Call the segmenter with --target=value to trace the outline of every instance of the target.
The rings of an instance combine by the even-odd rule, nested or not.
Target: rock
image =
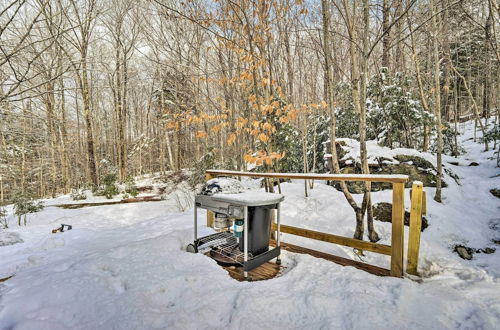
[[[471,260],[474,252],[473,249],[470,248],[462,245],[458,245],[454,247],[454,251],[458,253],[459,256],[463,259],[467,260]]]
[[[492,242],[497,245],[500,245],[500,239],[493,239]]]
[[[472,162],[468,165],[471,166],[478,166],[480,165],[476,162]]]
[[[403,163],[399,164],[392,164],[388,165],[379,172],[381,174],[405,174],[409,176],[409,180],[406,185],[407,188],[411,187],[413,181],[418,181],[422,182],[424,187],[435,187],[436,185],[437,176],[434,170],[430,168],[426,169],[419,166],[415,164],[413,165]],[[442,187],[447,187],[447,185],[443,179],[442,183]]]
[[[385,157],[381,156],[375,158],[376,162],[371,161],[370,165],[370,172],[373,174],[403,174],[409,176],[409,180],[406,185],[406,188],[411,187],[413,181],[421,181],[425,187],[436,187],[437,179],[437,173],[436,169],[431,162],[420,156],[401,154],[393,157],[389,156]],[[347,154],[343,147],[347,143],[344,141],[336,141],[336,148],[339,159],[339,164],[342,174],[361,174],[361,168],[358,160],[350,159],[342,159]],[[364,182],[346,182],[349,192],[356,194],[363,193],[365,184]],[[392,189],[392,184],[375,182],[371,186],[372,192],[388,189]],[[332,161],[331,157],[325,157],[325,164],[330,173],[333,173]],[[329,142],[325,144],[325,154],[331,154],[331,145]],[[452,177],[458,183],[458,178],[452,171],[445,169],[446,173]],[[341,187],[339,182],[333,181],[330,184],[340,191]],[[447,183],[442,180],[442,187],[447,187]]]
[[[409,176],[409,180],[404,187],[409,188],[412,186],[412,182],[417,181],[422,182],[424,187],[436,187],[437,176],[433,169],[426,169],[414,164],[401,163],[399,164],[383,164],[376,170],[371,171],[372,174],[404,174]],[[364,191],[364,182],[346,182],[347,186],[350,192],[354,194],[363,193]],[[371,186],[371,192],[388,189],[392,189],[392,183],[384,183],[374,182]],[[348,166],[341,169],[341,173],[346,174],[360,174],[361,172],[359,167]],[[338,190],[341,191],[340,183],[335,181],[331,184]],[[447,187],[447,184],[443,179],[442,183],[442,187]]]
[[[392,203],[381,202],[373,205],[373,211],[374,219],[378,221],[387,222],[392,223]],[[405,210],[404,221],[405,226],[410,226],[410,212],[406,211]],[[429,225],[428,221],[424,215],[422,221],[421,232],[423,232]]]
[[[450,164],[455,166],[459,166],[459,162],[447,162]]]
[[[273,187],[277,187],[278,185],[278,180],[279,182],[280,183],[291,182],[291,179],[281,178],[277,179],[275,179],[271,180]],[[260,187],[262,188],[266,188],[266,178],[262,178],[260,181]]]
[[[487,254],[491,254],[495,252],[496,250],[495,248],[485,247],[487,248],[479,249],[478,252]]]
[[[426,160],[421,157],[412,155],[398,155],[393,157],[401,163],[408,163],[410,162],[416,166],[420,168],[427,169],[431,169],[435,170],[434,166],[430,162]]]
[[[338,155],[339,162],[339,166],[341,167],[345,166],[345,160],[341,160],[346,154],[347,153],[342,147],[342,146],[346,146],[346,142],[344,141],[336,141],[335,146],[336,144],[337,157]],[[325,159],[325,161],[327,170],[331,173],[333,173],[332,159],[333,158],[329,157]],[[332,154],[331,143],[330,141],[329,141],[325,143],[325,154]]]
[[[498,198],[500,198],[500,189],[498,189],[494,188],[496,189],[491,189],[490,192],[492,195]]]
[[[346,182],[346,184],[350,193],[356,194],[360,194],[364,192],[364,182]],[[344,174],[361,174],[361,171],[356,167],[345,167],[341,169],[341,173]],[[337,190],[341,191],[341,187],[340,182],[336,181],[330,182]],[[380,188],[376,187],[372,183],[372,191],[377,191],[381,190]]]

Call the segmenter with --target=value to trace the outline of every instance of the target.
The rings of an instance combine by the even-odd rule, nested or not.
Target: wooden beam
[[[321,258],[333,262],[342,266],[350,266],[367,272],[379,276],[390,276],[390,271],[387,269],[353,260],[333,255],[319,251],[310,249],[304,247],[291,244],[290,243],[280,242],[281,249],[294,253],[307,254],[317,258]],[[271,239],[270,244],[271,246],[275,246],[276,242]]]
[[[403,277],[403,260],[404,238],[404,183],[393,183],[393,190],[392,213],[392,232],[391,255],[391,276],[398,277]]]
[[[322,174],[306,173],[308,174],[300,173],[260,173],[246,172],[222,170],[206,170],[207,175],[218,176],[246,176],[251,177],[274,178],[297,179],[304,179],[308,180],[313,179],[319,180],[342,181],[376,182],[405,183],[409,180],[407,175],[384,175],[368,174],[370,175],[362,174]]]
[[[412,190],[411,204],[410,221],[410,226],[408,247],[407,264],[407,273],[414,275],[418,275],[417,271],[418,265],[419,250],[420,244],[421,231],[423,199],[423,186],[421,182],[413,183]]]
[[[387,245],[379,244],[336,235],[320,232],[308,229],[299,228],[281,224],[280,226],[281,232],[285,233],[313,239],[359,249],[373,252],[387,255],[391,255],[391,247]],[[276,231],[276,226],[277,225],[273,224],[272,229],[274,231]]]
[[[211,211],[207,210],[206,215],[206,226],[209,227],[213,227],[214,225],[215,218],[215,214]],[[216,176],[213,175],[206,172],[206,176],[205,177],[206,181],[208,181],[216,177]]]

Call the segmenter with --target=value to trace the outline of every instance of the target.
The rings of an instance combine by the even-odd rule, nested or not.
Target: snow
[[[18,243],[22,243],[23,241],[18,233],[12,232],[0,232],[0,247],[2,246],[13,245]]]
[[[281,202],[284,198],[284,196],[280,194],[261,192],[263,191],[248,191],[243,193],[235,194],[226,194],[220,193],[213,196],[214,200],[223,202],[234,203],[235,205],[250,206],[254,206],[275,204]]]
[[[42,211],[28,216],[28,226],[18,227],[9,206],[10,228],[2,233],[20,237],[24,242],[0,247],[0,279],[16,274],[12,278],[0,283],[0,329],[195,329],[220,328],[239,329],[286,328],[397,329],[497,329],[500,319],[500,250],[493,254],[475,254],[472,261],[461,260],[452,250],[454,244],[464,244],[474,248],[495,247],[490,239],[500,239],[500,201],[489,193],[490,189],[500,187],[500,177],[492,152],[482,152],[483,146],[470,140],[473,126],[469,124],[461,138],[468,153],[458,158],[459,164],[480,163],[477,167],[447,165],[461,178],[461,187],[452,180],[443,191],[444,201],[441,205],[433,200],[434,189],[427,187],[429,227],[422,233],[419,269],[423,277],[385,278],[309,256],[283,252],[282,261],[286,268],[278,278],[259,282],[237,282],[212,260],[204,255],[184,252],[185,246],[193,240],[193,210],[188,201],[179,204],[180,195],[168,194],[165,201],[112,205],[75,209],[62,209],[50,205],[73,202],[67,196],[45,201],[47,207]],[[304,197],[303,179],[283,184],[282,223],[351,237],[354,229],[354,215],[342,194],[331,187],[317,181],[308,198]],[[357,258],[351,249],[283,234],[283,240],[349,258]],[[389,257],[366,252],[364,262],[389,267]],[[382,238],[381,243],[390,244],[391,224],[376,222],[376,228]],[[391,201],[391,191],[373,193],[374,202]],[[50,232],[62,223],[74,225],[72,230],[54,234]],[[374,150],[383,157],[391,156],[393,151],[380,148]],[[199,235],[212,232],[200,223]],[[243,185],[258,188],[257,180],[250,180]],[[425,158],[435,164],[435,159],[430,154]],[[409,188],[404,201],[409,206]],[[202,220],[205,212],[199,209],[199,215]]]
[[[246,189],[241,183],[241,182],[235,179],[223,177],[219,177],[207,181],[206,185],[203,187],[202,194],[210,195],[217,194],[237,194],[242,192]]]

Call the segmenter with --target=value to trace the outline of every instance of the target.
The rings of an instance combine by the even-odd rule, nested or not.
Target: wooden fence
[[[390,256],[390,275],[396,277],[403,277],[404,239],[404,195],[405,183],[409,180],[407,175],[375,175],[353,174],[314,174],[292,173],[258,173],[220,170],[206,170],[206,180],[221,176],[227,176],[273,178],[316,180],[345,181],[370,182],[386,182],[391,183],[393,188],[392,207],[392,230],[391,245],[380,244],[327,233],[280,224],[281,232],[359,249]],[[407,273],[417,275],[418,260],[420,240],[421,217],[425,212],[425,194],[421,182],[414,182],[412,191],[411,202],[410,230],[407,259]],[[207,214],[207,226],[213,226],[214,215],[210,210]]]

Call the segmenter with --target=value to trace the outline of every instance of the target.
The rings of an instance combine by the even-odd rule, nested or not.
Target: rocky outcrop
[[[406,185],[407,188],[411,187],[413,181],[419,181],[423,183],[424,187],[435,187],[437,182],[437,170],[431,162],[417,155],[400,154],[394,155],[393,151],[389,150],[387,157],[383,156],[374,157],[372,154],[369,158],[370,173],[375,174],[404,174],[409,176],[409,180]],[[345,141],[341,140],[336,142],[336,147],[342,174],[361,174],[361,167],[358,161],[350,157],[348,151],[350,147]],[[347,187],[352,194],[364,193],[364,182],[347,182]],[[331,149],[330,141],[325,144],[325,156],[326,168],[333,174],[332,159],[330,155]],[[392,184],[388,183],[372,183],[371,187],[371,191],[378,191],[386,189],[392,189]],[[446,168],[443,170],[459,184],[459,178],[450,170]],[[338,190],[341,190],[339,181],[330,183]],[[447,184],[443,179],[442,186],[447,188]],[[347,138],[348,143],[353,142]]]
[[[381,202],[374,205],[373,208],[373,215],[375,220],[379,221],[392,223],[392,203]],[[404,220],[404,225],[409,227],[410,223],[410,212],[405,211]],[[422,216],[422,222],[421,231],[423,232],[429,225],[429,223],[425,216]]]
[[[404,174],[409,176],[409,180],[405,185],[409,189],[414,181],[419,181],[423,183],[424,187],[435,187],[437,178],[436,172],[433,166],[422,158],[415,156],[410,156],[418,162],[411,161],[405,162],[401,162],[398,164],[388,164],[383,162],[378,166],[370,166],[370,172],[373,174]],[[348,182],[347,184],[348,188],[351,193],[364,193],[364,182]],[[346,166],[340,170],[342,174],[361,174],[361,169],[357,166]],[[378,191],[386,189],[392,189],[392,183],[372,183],[371,191]],[[333,186],[338,190],[340,190],[340,183],[336,182],[332,182]],[[443,187],[447,186],[446,182],[442,181]],[[430,167],[423,167],[416,164],[425,165]]]

